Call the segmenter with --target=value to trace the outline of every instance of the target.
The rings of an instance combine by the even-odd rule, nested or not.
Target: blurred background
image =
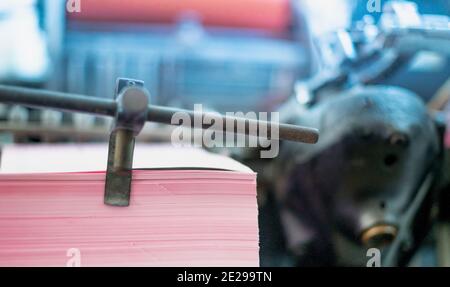
[[[201,103],[219,111],[273,111],[293,93],[297,81],[308,78],[322,70],[338,65],[342,60],[341,51],[331,45],[336,44],[336,31],[349,28],[362,21],[378,24],[382,13],[381,9],[386,1],[378,1],[374,11],[368,11],[368,1],[325,0],[241,0],[237,1],[217,0],[167,0],[163,1],[153,0],[86,0],[76,1],[54,0],[2,0],[0,6],[0,82],[89,95],[95,97],[112,97],[116,77],[143,79],[151,93],[153,104],[192,107],[193,103]],[[67,116],[49,112],[43,115],[26,112],[1,105],[0,119],[11,119],[51,123],[74,122]],[[391,76],[387,83],[403,85],[403,81],[413,83],[415,77],[426,78],[427,83],[437,90],[443,79],[422,71],[410,74],[406,81],[401,74]],[[417,1],[421,13],[449,15],[448,0]],[[437,57],[430,56],[423,58],[432,64],[448,71],[449,65]],[[419,84],[409,88],[426,97],[431,93]],[[76,119],[80,126],[96,124],[99,119]],[[78,2],[82,11],[77,11]]]

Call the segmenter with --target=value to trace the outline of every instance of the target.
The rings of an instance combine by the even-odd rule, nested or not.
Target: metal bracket
[[[105,185],[104,200],[104,204],[115,206],[128,206],[130,202],[132,175],[133,157],[135,142],[135,138],[142,129],[146,121],[149,101],[149,93],[144,87],[144,82],[130,79],[118,78],[116,84],[116,99],[117,107],[115,121],[110,137],[108,151],[108,158]]]
[[[191,124],[198,117],[203,118],[207,116],[211,118],[218,118],[223,122],[232,123],[233,133],[268,138],[272,138],[272,127],[276,127],[279,131],[277,139],[313,144],[318,142],[319,134],[318,129],[282,123],[251,120],[246,118],[223,115],[211,114],[160,106],[149,105],[149,92],[145,89],[142,81],[120,78],[116,82],[115,100],[91,97],[83,95],[58,92],[36,89],[0,85],[0,102],[22,105],[37,108],[53,109],[63,111],[78,112],[96,115],[114,117],[115,121],[110,136],[104,198],[104,204],[118,206],[128,206],[130,202],[130,196],[132,176],[133,157],[135,138],[142,129],[146,121],[172,125],[182,125],[172,121],[173,116],[181,111],[191,117]],[[267,134],[260,134],[259,130],[250,129],[250,124],[263,123],[268,129]],[[201,129],[207,129],[211,128],[221,132],[228,132],[228,127],[223,126],[218,128],[210,124],[202,124]],[[184,125],[189,128],[196,128],[189,123]],[[243,125],[245,129],[237,129]]]

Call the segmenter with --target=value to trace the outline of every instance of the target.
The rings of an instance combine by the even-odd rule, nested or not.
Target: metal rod
[[[39,108],[47,108],[75,112],[86,113],[114,117],[116,114],[117,104],[114,100],[104,99],[76,94],[56,92],[44,90],[0,85],[0,102],[24,105]],[[255,124],[265,124],[268,130],[267,136],[270,137],[272,132],[272,122],[257,121],[245,118],[225,116],[214,113],[197,113],[193,111],[185,110],[174,108],[150,105],[149,107],[147,121],[173,125],[180,125],[172,122],[173,115],[179,112],[187,113],[191,119],[191,127],[193,127],[195,117],[202,117],[209,115],[218,119],[227,124],[232,123],[232,129],[224,124],[219,130],[226,132],[232,131],[238,133],[255,136],[261,136],[258,131],[256,133],[249,127]],[[319,133],[317,129],[281,123],[274,123],[279,129],[279,139],[308,143],[316,143],[319,137]],[[202,129],[215,128],[213,125],[206,124],[202,124]],[[246,129],[236,129],[240,126],[244,126]]]
[[[39,108],[47,108],[68,111],[85,113],[108,116],[115,116],[117,106],[116,102],[112,100],[99,98],[76,94],[56,92],[46,90],[0,85],[0,102],[22,105]]]
[[[225,124],[219,126],[218,130],[224,132],[224,133],[232,131],[237,134],[241,133],[253,136],[261,136],[258,129],[253,129],[249,127],[261,125],[267,128],[267,135],[270,139],[272,135],[272,122],[249,119],[238,117],[226,116],[215,113],[200,113],[192,111],[165,107],[157,106],[149,106],[148,117],[147,115],[148,121],[176,125],[178,124],[171,122],[174,114],[180,112],[189,115],[191,125],[183,124],[185,126],[194,128],[195,117],[202,118],[208,115],[208,118],[213,118],[220,121]],[[319,133],[317,129],[293,125],[281,123],[274,123],[279,129],[279,139],[308,143],[315,143],[318,141]],[[202,129],[213,129],[216,127],[212,124],[206,124],[202,122]],[[237,127],[244,127],[242,130]],[[231,123],[232,127],[229,126]]]

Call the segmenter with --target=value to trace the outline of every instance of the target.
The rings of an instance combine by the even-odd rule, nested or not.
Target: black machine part
[[[288,247],[297,256],[300,265],[324,265],[329,264],[360,265],[366,260],[365,251],[370,247],[380,248],[384,252],[394,254],[387,257],[386,265],[403,265],[429,227],[431,203],[434,197],[433,190],[442,160],[443,129],[428,112],[424,103],[415,94],[400,88],[378,86],[354,88],[322,101],[300,114],[296,110],[286,121],[292,124],[305,124],[321,129],[321,140],[315,146],[293,145],[287,142],[281,144],[280,154],[270,170],[276,173],[272,175],[276,184],[275,189]],[[349,249],[340,250],[336,240],[337,236],[355,250],[358,258],[349,258],[344,253]]]

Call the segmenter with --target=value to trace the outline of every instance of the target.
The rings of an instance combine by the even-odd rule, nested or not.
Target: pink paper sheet
[[[129,207],[111,207],[103,204],[104,172],[32,173],[0,174],[0,266],[188,266],[259,266],[259,253],[255,174],[250,172],[211,170],[182,170],[178,169],[164,170],[133,170],[133,178],[131,202]]]

